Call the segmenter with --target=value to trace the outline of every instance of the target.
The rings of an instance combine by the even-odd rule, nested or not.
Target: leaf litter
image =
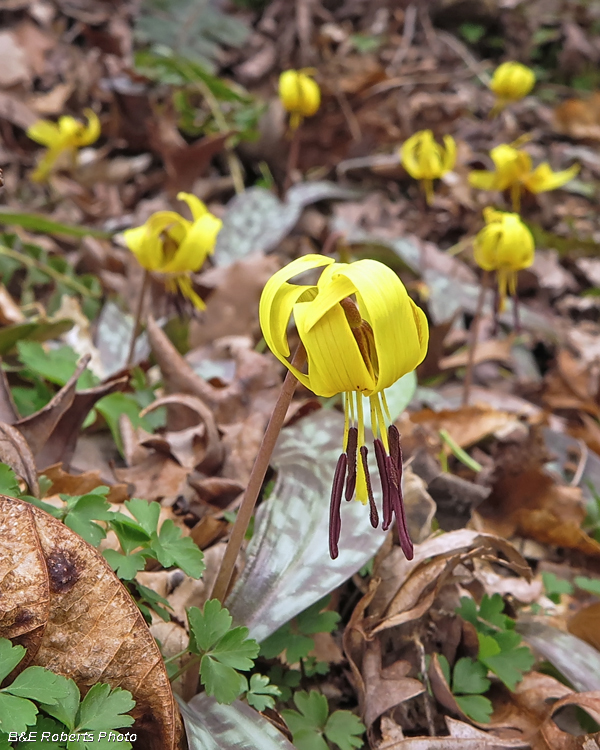
[[[405,561],[396,537],[371,530],[356,505],[344,508],[341,554],[334,564],[327,556],[327,497],[343,422],[337,406],[298,387],[225,605],[253,639],[305,637],[314,645],[306,655],[258,657],[244,701],[221,705],[199,688],[192,669],[174,681],[190,747],[355,747],[363,740],[372,748],[594,748],[598,746],[600,492],[598,378],[598,184],[597,12],[592,2],[457,4],[235,2],[196,9],[184,1],[167,10],[148,0],[140,10],[125,2],[113,12],[97,3],[7,3],[0,46],[10,63],[0,77],[0,119],[3,167],[0,311],[0,446],[2,497],[0,544],[2,634],[28,650],[17,670],[39,664],[75,680],[82,695],[98,680],[132,692],[139,747],[176,747],[180,719],[161,654],[181,669],[190,629],[185,610],[207,603],[283,374],[261,343],[256,311],[264,282],[289,259],[320,250],[344,259],[377,258],[397,270],[431,321],[431,348],[414,384],[398,389],[394,418],[403,435],[405,499],[416,557]],[[579,162],[581,174],[561,190],[524,196],[522,213],[536,240],[536,263],[519,277],[520,330],[510,302],[494,321],[491,290],[483,303],[469,404],[461,398],[480,286],[471,251],[484,205],[511,209],[504,196],[469,188],[468,171],[491,168],[490,149],[528,133],[527,153],[558,171]],[[118,236],[156,211],[172,209],[181,190],[196,193],[223,222],[212,263],[192,278],[207,307],[196,315],[152,279],[131,367],[128,356],[142,275]],[[197,579],[171,558],[150,556],[148,539],[124,555],[138,571],[125,588],[101,554],[45,508],[63,517],[108,503],[134,526],[131,498],[160,502],[157,537],[193,540],[204,552],[204,578]],[[50,175],[48,187],[30,183],[37,148],[24,132],[37,118],[79,117],[86,106],[101,116],[102,138]],[[284,188],[288,144],[275,78],[289,68],[314,67],[323,97],[321,111],[302,125],[302,144],[291,187]],[[397,157],[402,142],[422,128],[456,138],[458,164],[442,178],[429,208]],[[494,97],[484,86],[497,63],[512,58],[534,66],[539,83],[531,95],[489,119]],[[340,619],[332,631],[303,635],[297,623],[327,594]],[[78,532],[104,535],[99,550],[122,554],[111,521],[80,515]]]

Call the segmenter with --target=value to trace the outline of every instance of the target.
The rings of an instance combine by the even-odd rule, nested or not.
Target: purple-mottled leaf
[[[278,473],[272,495],[258,508],[253,538],[248,546],[246,564],[226,603],[236,624],[248,626],[251,637],[261,642],[282,625],[348,579],[373,557],[385,539],[385,532],[370,526],[368,508],[355,501],[342,503],[342,528],[338,559],[331,560],[328,549],[329,500],[336,463],[342,447],[343,433],[343,417],[338,411],[322,410],[308,416],[281,433],[272,462]],[[375,501],[381,507],[381,493],[374,462],[371,466]]]
[[[189,750],[294,750],[294,746],[268,721],[252,708],[238,700],[230,705],[218,704],[214,699],[202,693],[197,695],[188,703],[178,700],[185,725]]]
[[[253,252],[267,253],[275,249],[284,237],[290,233],[299,219],[305,206],[321,200],[356,198],[359,192],[325,181],[303,183],[293,186],[288,192],[283,202],[265,188],[254,187],[235,197],[228,205],[223,221],[223,226],[218,236],[214,256],[215,265],[225,266]]]
[[[600,653],[593,647],[579,638],[571,634],[560,630],[544,623],[533,621],[517,621],[516,629],[533,649],[533,650],[552,663],[571,683],[577,691],[583,692],[600,690]]]

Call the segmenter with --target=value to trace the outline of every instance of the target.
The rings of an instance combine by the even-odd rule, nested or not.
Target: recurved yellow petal
[[[373,331],[378,361],[378,375],[374,390],[379,391],[388,387],[408,372],[413,371],[422,361],[426,354],[429,334],[427,320],[422,310],[413,303],[400,279],[390,268],[374,260],[366,259],[341,266],[340,274],[344,275],[353,282],[357,290],[356,295],[362,316],[369,322]]]
[[[85,108],[84,113],[88,120],[88,125],[80,130],[78,137],[78,146],[83,146],[90,145],[98,139],[101,133],[101,126],[99,118],[93,110]]]
[[[39,144],[46,146],[53,146],[60,138],[60,132],[57,124],[47,120],[38,120],[29,127],[26,132],[28,137]]]
[[[484,170],[473,170],[469,173],[468,178],[469,184],[473,187],[485,190],[500,190],[499,185],[498,176],[496,172]]]
[[[207,212],[191,224],[172,258],[166,262],[162,270],[166,273],[193,272],[197,271],[204,263],[208,254],[214,252],[215,242],[223,222],[211,213]]]
[[[267,282],[262,293],[259,306],[259,315],[260,325],[267,344],[278,359],[290,369],[307,386],[307,380],[305,376],[290,367],[287,358],[290,354],[286,333],[293,307],[302,295],[317,288],[313,285],[298,285],[286,283],[292,278],[309,270],[329,265],[334,263],[334,259],[314,254],[310,254],[294,260],[275,273]]]
[[[208,210],[205,204],[196,196],[192,194],[184,192],[179,192],[176,196],[178,200],[185,202],[188,206],[192,214],[194,221],[208,213]]]
[[[556,172],[553,172],[548,163],[542,163],[528,176],[524,183],[528,190],[534,193],[544,192],[556,189],[563,186],[575,177],[578,173],[580,169],[580,165],[574,165],[568,169]]]

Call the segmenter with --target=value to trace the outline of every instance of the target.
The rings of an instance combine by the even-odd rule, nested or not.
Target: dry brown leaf
[[[444,410],[437,412],[427,409],[411,413],[410,418],[413,423],[428,427],[436,433],[444,428],[461,448],[467,448],[477,443],[484,438],[497,431],[519,423],[518,418],[513,414],[501,411],[482,405],[478,405],[461,408],[457,410]]]
[[[39,487],[34,456],[20,431],[11,425],[0,422],[0,461],[6,464],[12,468],[14,472],[26,482],[30,491],[35,497],[39,497]]]
[[[568,620],[567,627],[569,632],[585,641],[600,651],[600,602],[597,602],[581,609]]]
[[[181,732],[180,721],[161,654],[139,610],[102,555],[59,521],[33,505],[0,495],[0,518],[2,523],[0,541],[0,568],[4,573],[0,617],[2,637],[19,639],[28,645],[28,663],[45,667],[74,680],[83,692],[100,681],[129,690],[137,702],[133,712],[141,747],[153,750],[171,750],[177,746]]]
[[[492,339],[478,343],[474,355],[473,364],[476,365],[483,362],[492,361],[501,362],[510,366],[513,360],[511,351],[514,337],[510,337],[502,340],[496,339]],[[469,349],[442,358],[439,362],[439,367],[441,370],[452,369],[466,366],[469,358]]]
[[[188,469],[182,466],[169,455],[153,452],[140,463],[130,468],[124,468],[114,469],[114,474],[118,481],[127,484],[131,496],[141,497],[149,501],[177,497],[185,488]]]
[[[195,468],[206,473],[214,471],[221,464],[223,457],[223,452],[217,427],[211,410],[197,397],[184,394],[174,394],[158,398],[140,413],[142,417],[162,406],[179,407],[178,412],[185,411],[186,415],[180,415],[180,419],[185,419],[187,425],[178,429],[172,425],[172,410],[169,410],[169,426],[171,430],[159,438],[152,437],[140,443],[145,447],[154,447],[153,441],[162,439],[173,457],[183,466],[191,470]],[[189,415],[192,414],[191,427]]]
[[[45,468],[43,475],[53,483],[48,489],[47,495],[67,494],[72,495],[84,495],[105,484],[100,475],[99,471],[89,471],[79,474],[70,474],[63,469],[61,463]],[[126,485],[122,484],[116,484],[111,486],[105,498],[111,503],[116,504],[121,503],[129,498]]]
[[[407,661],[397,661],[384,668],[382,665],[380,640],[376,638],[367,644],[363,657],[362,672],[366,688],[364,718],[365,723],[368,729],[378,717],[386,711],[425,692],[425,686],[418,680],[408,676],[414,667]]]
[[[239,411],[239,404],[241,397],[241,390],[237,382],[228,387],[220,389],[212,386],[195,373],[191,367],[179,353],[153,318],[149,316],[147,323],[147,332],[151,348],[164,378],[165,388],[168,393],[183,393],[196,396],[204,402],[213,411],[217,422],[226,422]]]
[[[556,131],[576,139],[595,140],[600,141],[600,92],[595,91],[587,100],[577,99],[569,99],[559,105],[554,112],[554,126]]]

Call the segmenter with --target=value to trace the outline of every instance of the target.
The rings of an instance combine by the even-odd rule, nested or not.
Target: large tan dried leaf
[[[477,405],[454,410],[444,410],[437,412],[427,409],[411,414],[411,422],[429,427],[436,432],[442,429],[446,430],[460,447],[467,448],[475,444],[487,436],[497,431],[519,423],[518,418],[513,414],[497,410],[484,405]]]
[[[134,711],[139,747],[151,750],[171,750],[176,747],[180,736],[180,722],[161,654],[138,608],[101,554],[55,518],[30,504],[0,495],[0,579],[4,583],[0,605],[0,636],[18,640],[28,647],[28,663],[43,666],[73,679],[84,693],[90,686],[100,681],[129,690],[137,702]]]

